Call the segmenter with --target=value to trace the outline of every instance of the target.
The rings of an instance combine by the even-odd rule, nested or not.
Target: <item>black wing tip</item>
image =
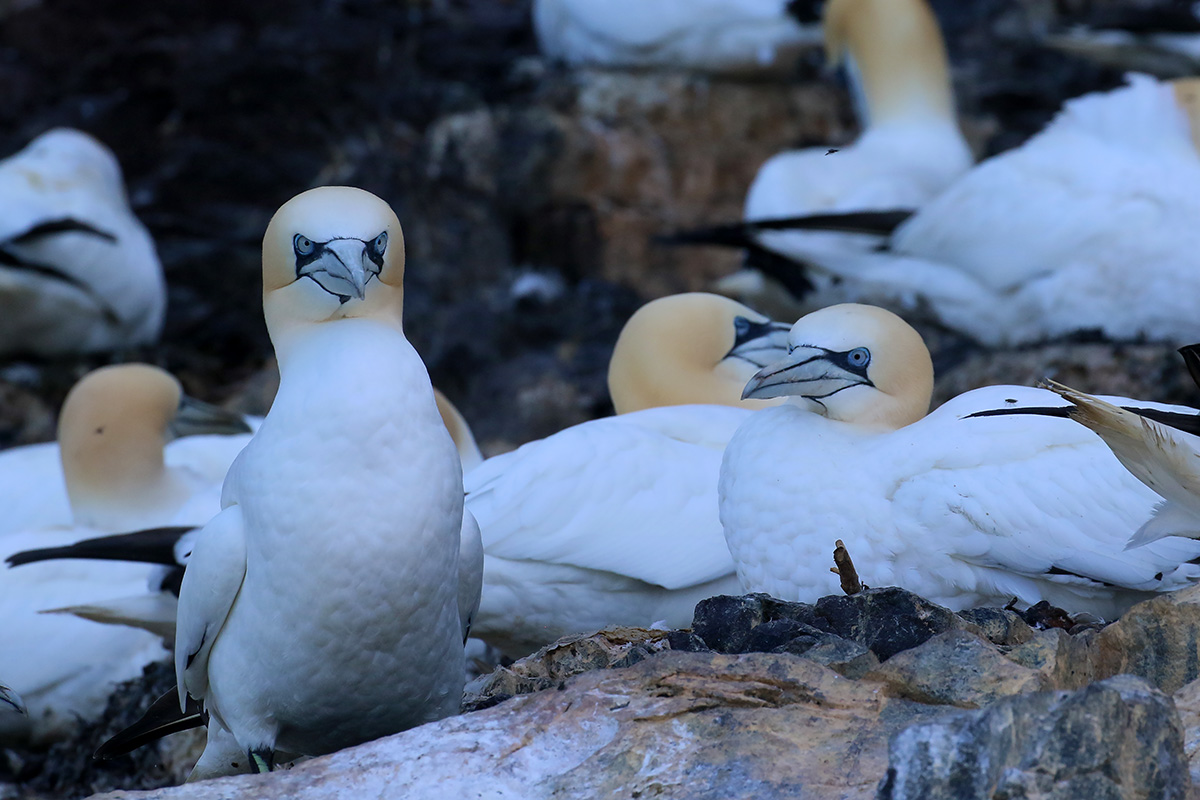
[[[178,566],[174,551],[175,545],[182,536],[195,528],[189,526],[170,526],[88,539],[60,547],[37,549],[19,552],[7,557],[6,561],[10,567],[53,559],[77,559],[108,560]]]

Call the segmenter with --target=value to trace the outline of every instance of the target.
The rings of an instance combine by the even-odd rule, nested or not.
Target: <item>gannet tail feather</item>
[[[205,714],[199,702],[189,697],[185,709],[180,710],[176,690],[173,688],[158,698],[141,718],[100,745],[93,755],[95,760],[107,760],[123,755],[171,734],[205,725]]]
[[[67,546],[22,551],[9,556],[6,561],[10,567],[47,560],[70,558],[125,561],[172,566],[178,566],[175,546],[183,535],[195,528],[191,526],[170,526],[83,540]]]

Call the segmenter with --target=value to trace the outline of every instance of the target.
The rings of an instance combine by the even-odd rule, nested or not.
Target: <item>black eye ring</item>
[[[293,240],[294,251],[299,255],[304,256],[310,255],[314,249],[314,243],[309,239],[301,234],[296,234]]]
[[[386,249],[388,242],[388,235],[387,231],[384,231],[375,238],[373,245],[374,250],[377,255],[382,256]]]
[[[862,368],[869,365],[871,358],[870,351],[864,347],[860,347],[852,350],[847,354],[847,359],[850,364],[856,367]]]

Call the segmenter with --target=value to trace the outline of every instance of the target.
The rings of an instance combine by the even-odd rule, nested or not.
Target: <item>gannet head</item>
[[[371,193],[352,187],[321,187],[301,193],[282,205],[269,223],[263,241],[263,275],[264,309],[268,328],[278,348],[281,336],[297,326],[355,317],[369,317],[400,326],[403,306],[404,244],[400,222],[388,204]]]
[[[1192,77],[1176,79],[1171,81],[1172,86],[1177,104],[1186,115],[1188,120],[1192,143],[1197,152],[1200,153],[1200,78]]]
[[[864,127],[894,120],[917,121],[928,119],[956,120],[945,45],[936,18],[925,0],[828,0],[824,9],[823,26],[827,61],[833,66],[848,60],[856,78],[858,113]]]
[[[706,293],[687,293],[660,298],[643,306],[632,316],[621,331],[609,364],[608,385],[617,414],[653,407],[688,404],[717,404],[758,408],[781,401],[743,400],[740,394],[747,380],[760,368],[785,353],[788,325],[774,322],[730,298]]]
[[[745,387],[744,397],[790,397],[792,402],[833,419],[860,424],[898,428],[920,419],[928,412],[933,386],[933,367],[929,352],[919,334],[895,314],[880,308],[857,304],[841,304],[815,311],[798,320],[789,333],[789,355],[759,371]]]
[[[250,432],[248,426],[237,416],[185,397],[176,378],[159,368],[143,364],[123,364],[97,369],[83,377],[69,392],[60,413],[58,428],[59,449],[70,506],[77,522],[115,531],[140,524],[142,513],[160,512],[163,506],[180,501],[179,492],[164,467],[163,446],[175,435],[203,432],[214,433]]]
[[[110,149],[89,134],[70,128],[54,128],[38,136],[10,160],[11,165],[21,171],[34,188],[54,191],[78,188],[85,188],[123,203],[127,203],[121,170],[118,161]]]

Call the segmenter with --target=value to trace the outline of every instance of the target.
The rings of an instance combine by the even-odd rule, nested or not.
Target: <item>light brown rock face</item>
[[[1096,677],[1127,673],[1142,676],[1163,691],[1173,693],[1200,676],[1200,586],[1192,587],[1135,605],[1117,622],[1097,634],[1093,642]]]
[[[398,797],[413,798],[479,797],[515,799],[621,797],[703,798],[715,800],[782,797],[871,798],[886,769],[888,739],[910,723],[933,719],[946,710],[888,696],[877,683],[851,681],[812,661],[785,654],[728,655],[674,652],[659,655],[627,669],[588,673],[568,682],[564,688],[516,698],[495,708],[442,721],[270,775],[222,779],[148,793],[115,793],[97,797],[243,800]]]

